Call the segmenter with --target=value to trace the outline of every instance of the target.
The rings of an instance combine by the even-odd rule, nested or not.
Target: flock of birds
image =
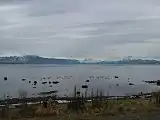
[[[71,79],[74,77],[72,76],[58,76],[57,75],[56,80],[54,80],[53,82],[52,77],[45,77],[41,78],[41,84],[45,85],[46,84],[48,83],[49,85],[54,84],[59,84],[60,82],[58,81],[66,79]],[[89,76],[87,80],[84,82],[88,83],[92,80],[96,79],[97,80],[104,80],[102,79],[108,80],[113,78],[118,79],[120,80],[120,76],[115,76],[111,77],[107,76]],[[38,80],[30,81],[30,80],[27,82],[35,86],[36,86],[39,81],[40,80],[36,81]],[[130,80],[132,79],[128,78],[128,81],[129,85],[134,85]],[[27,81],[27,79],[26,78],[22,78],[21,81]],[[8,77],[4,77],[4,81],[7,81],[8,79]],[[82,88],[85,86],[87,85],[82,85]]]
[[[54,86],[52,85],[56,85],[60,83],[60,80],[67,79],[72,79],[72,76],[58,76],[56,77],[57,79],[56,80],[52,80],[52,77],[43,77],[39,80],[35,80],[33,81],[32,79],[32,81],[26,78],[22,78],[21,81],[24,82],[28,81],[28,83],[32,85],[34,89],[36,88],[38,87],[36,87],[38,83],[42,84],[43,85],[50,85],[47,87],[51,87],[50,88]],[[56,93],[59,91],[55,90],[53,91],[45,92],[41,92],[37,94],[39,95],[44,95]],[[4,77],[4,81],[8,81],[8,77]]]
[[[49,85],[48,87],[52,88],[54,84],[55,85],[56,85],[60,83],[60,80],[71,79],[73,79],[73,76],[58,76],[57,75],[56,80],[52,80],[52,77],[43,77],[39,80],[35,80],[33,81],[29,80],[26,78],[22,78],[21,80],[22,82],[26,82],[26,81],[33,86],[34,90],[35,89],[37,84],[39,83],[43,85]],[[86,79],[84,84],[81,87],[81,88],[86,89],[88,88],[88,83],[92,82],[92,80],[108,80],[115,79],[120,80],[120,76],[111,76],[113,77],[109,76],[89,76],[88,79]],[[39,93],[39,95],[44,95],[57,93],[59,91],[55,90],[54,91],[44,92]],[[143,82],[151,84],[151,83],[155,83],[160,86],[160,80],[156,81],[143,81]],[[131,78],[128,78],[128,85],[132,86],[135,85],[131,82]],[[8,77],[4,77],[4,81],[7,81],[8,79]],[[119,85],[117,82],[116,86],[118,87]]]
[[[86,80],[86,82],[90,82],[89,81],[94,79],[99,80],[106,80],[119,79],[120,81],[120,76],[111,76],[113,77],[107,76],[90,76],[88,80]],[[132,86],[133,85],[135,84],[131,83],[131,78],[128,78],[128,85]],[[116,86],[119,86],[119,84],[116,84]]]
[[[155,85],[160,86],[160,80],[152,80],[148,81],[142,81],[149,84],[157,84]]]

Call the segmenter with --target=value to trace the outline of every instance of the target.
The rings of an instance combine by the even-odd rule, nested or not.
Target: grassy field
[[[42,103],[34,104],[26,104],[25,102],[18,106],[16,106],[10,105],[6,103],[4,107],[0,107],[0,120],[53,120],[103,120],[107,120],[105,119],[114,120],[121,120],[125,119],[135,120],[133,119],[139,120],[137,119],[152,120],[153,117],[154,119],[155,120],[159,120],[160,118],[160,92],[152,93],[150,98],[145,98],[147,97],[143,96],[139,98],[134,98],[126,97],[122,99],[105,99],[105,96],[104,98],[101,91],[98,95],[98,91],[96,97],[89,97],[92,99],[88,102],[87,97],[80,96],[80,93],[75,90],[74,99],[72,99],[67,103],[62,103],[60,105],[57,101],[46,98]]]
[[[5,120],[13,120],[11,119],[20,120],[71,120],[107,120],[105,119],[114,120],[119,120],[128,119],[132,120],[136,119],[140,119],[144,120],[148,119],[149,120],[155,117],[158,117],[153,120],[159,120],[160,116],[159,117],[160,111],[160,105],[153,99],[146,99],[140,98],[142,99],[133,99],[113,100],[107,100],[95,99],[90,102],[86,102],[85,100],[70,101],[72,102],[64,104],[59,104],[55,102],[50,102],[43,104],[31,105],[27,105],[27,106],[24,104],[18,108],[8,108],[10,109],[5,108],[1,108],[0,110],[1,116],[0,114],[0,119]]]

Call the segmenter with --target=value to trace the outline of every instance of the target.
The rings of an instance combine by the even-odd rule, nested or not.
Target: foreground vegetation
[[[0,108],[0,119],[5,120],[10,120],[14,119],[27,120],[51,120],[52,119],[61,120],[104,120],[107,118],[112,120],[117,120],[121,118],[140,118],[149,116],[154,117],[154,115],[158,115],[160,112],[160,96],[158,92],[157,94],[152,95],[152,97],[148,99],[144,98],[134,99],[118,99],[120,100],[115,99],[110,100],[102,99],[102,97],[98,97],[93,99],[90,101],[86,101],[85,98],[80,97],[76,97],[76,99],[71,101],[67,103],[60,104],[55,101],[48,100],[38,104],[31,105],[24,103],[16,108],[10,105],[5,106]]]

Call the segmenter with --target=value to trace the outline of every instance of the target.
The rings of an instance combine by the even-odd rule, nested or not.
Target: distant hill
[[[78,60],[64,59],[48,58],[44,58],[39,56],[31,55],[28,55],[20,57],[18,56],[2,57],[0,57],[0,64],[79,64],[80,62]]]
[[[126,59],[114,61],[96,60],[89,59],[85,59],[80,61],[75,59],[64,59],[50,58],[46,58],[34,55],[27,55],[25,56],[16,56],[4,57],[0,57],[0,64],[118,64],[116,65],[121,64],[134,64],[132,65],[141,64],[160,64],[160,61],[156,60],[152,60],[136,59]]]
[[[134,64],[132,65],[139,64],[160,64],[160,61],[154,60],[148,60],[138,59],[135,59],[131,60],[125,60],[111,61],[103,61],[96,63],[99,64]]]

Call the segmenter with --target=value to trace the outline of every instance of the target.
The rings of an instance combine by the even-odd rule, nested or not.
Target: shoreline
[[[20,104],[19,105],[23,103],[28,103],[32,104],[37,103],[41,103],[43,101],[49,100],[49,99],[53,101],[57,101],[57,103],[68,103],[70,101],[77,100],[77,97],[59,97],[51,96],[47,96],[45,97],[38,97],[22,98],[23,99],[19,98],[14,98],[10,99],[0,100],[0,106],[3,106],[7,104],[11,105],[16,104],[16,105]],[[95,97],[88,97],[84,98],[80,97],[80,99],[85,99],[87,101],[91,101],[93,99],[102,98],[100,99],[107,100],[120,100],[118,99],[122,100],[125,99],[123,100],[128,99],[137,99],[144,98],[148,99],[146,98],[150,98],[153,96],[151,95],[158,92],[153,92],[151,93],[147,93],[139,94],[124,96],[103,96],[99,97],[101,96]]]

